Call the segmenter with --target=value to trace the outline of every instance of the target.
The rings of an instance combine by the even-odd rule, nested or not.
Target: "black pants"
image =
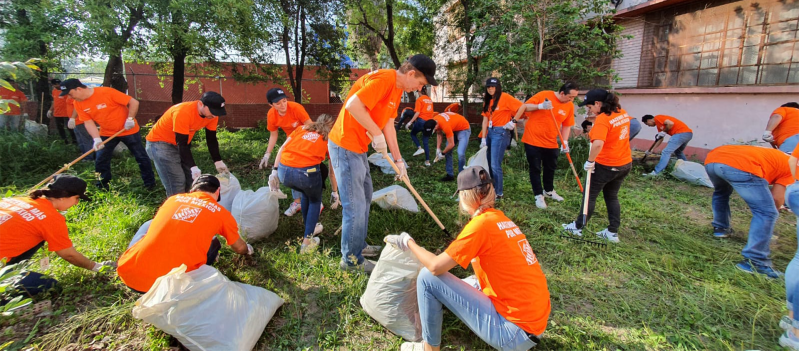
[[[28,271],[22,273],[18,279],[10,288],[10,295],[13,296],[22,295],[27,297],[31,297],[48,290],[55,288],[57,284],[57,280],[48,277],[36,272]],[[27,251],[19,255],[8,260],[8,265],[16,264],[25,260],[29,260],[44,245],[44,240]]]
[[[554,178],[559,152],[558,148],[551,149],[534,146],[525,143],[524,145],[528,164],[529,164],[529,174],[534,196],[542,195],[544,191],[549,192],[554,191]],[[542,164],[543,166],[543,188],[541,183]]]
[[[44,246],[44,241],[43,241],[38,244],[27,251],[15,257],[9,259],[7,263],[8,265],[15,264],[16,264],[22,261],[27,260],[34,256],[37,251]]]
[[[71,137],[73,144],[77,145],[77,139],[74,130],[68,128],[66,125],[69,120],[69,117],[54,117],[56,124],[56,128],[60,136],[68,145],[69,141],[67,135],[68,133]]]
[[[605,166],[597,163],[591,178],[589,189],[588,206],[588,211],[586,221],[590,218],[594,211],[596,202],[599,192],[603,193],[604,198],[608,212],[609,225],[607,230],[617,234],[620,226],[620,204],[618,200],[618,193],[624,180],[631,170],[632,163],[616,167]],[[576,227],[581,228],[586,224],[582,222],[582,213],[583,203],[580,208],[581,212],[578,216],[576,222]]]

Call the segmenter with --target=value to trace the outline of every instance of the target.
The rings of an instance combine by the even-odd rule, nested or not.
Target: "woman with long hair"
[[[502,92],[502,87],[497,77],[487,78],[485,85],[485,90],[482,113],[483,119],[481,133],[481,147],[488,147],[487,158],[491,175],[498,199],[502,199],[504,195],[503,188],[503,176],[502,163],[505,151],[510,144],[512,132],[516,121],[512,118],[523,105],[521,101],[506,93]]]

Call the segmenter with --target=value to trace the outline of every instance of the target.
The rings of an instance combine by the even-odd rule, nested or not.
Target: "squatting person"
[[[440,179],[442,181],[450,181],[455,180],[453,166],[452,152],[455,147],[457,137],[458,169],[459,173],[463,170],[466,163],[466,158],[465,154],[471,132],[470,124],[463,115],[452,112],[444,112],[425,122],[423,133],[428,137],[435,133],[437,134],[436,149],[436,155],[435,162],[443,158],[446,160],[446,176]],[[446,137],[446,145],[443,152],[441,148],[442,136]]]
[[[645,176],[658,176],[668,165],[673,153],[678,159],[685,160],[684,150],[687,146],[693,136],[693,132],[685,123],[678,119],[670,116],[662,115],[644,115],[642,118],[643,123],[650,127],[656,127],[658,132],[656,136],[657,140],[653,149],[657,148],[663,141],[666,135],[670,136],[668,143],[661,153],[660,160],[651,173],[645,174]],[[646,154],[650,153],[647,150]]]
[[[799,103],[795,102],[790,102],[782,105],[773,112],[769,119],[765,130],[762,136],[763,140],[770,143],[786,153],[791,153],[799,142]]]

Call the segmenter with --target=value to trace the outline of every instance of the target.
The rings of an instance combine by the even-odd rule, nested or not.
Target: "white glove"
[[[71,118],[70,118],[68,122],[67,127],[70,129],[74,129],[76,128],[76,124],[75,119]]]
[[[763,140],[770,143],[774,142],[774,138],[772,132],[770,131],[764,131],[762,136],[762,140]]]
[[[515,127],[515,123],[512,121],[510,121],[504,125],[503,128],[507,130],[513,130]]]
[[[406,130],[410,130],[412,125],[412,122],[410,122],[406,124],[405,127]]]
[[[259,169],[262,169],[269,166],[268,165],[269,159],[271,155],[269,152],[266,152],[263,157],[259,165]]]
[[[590,172],[594,169],[595,163],[596,162],[587,161],[584,164],[584,170],[588,171],[586,172]]]
[[[383,134],[380,134],[376,136],[373,136],[372,141],[372,147],[379,153],[384,154],[388,152],[385,137]]]
[[[118,264],[114,261],[103,261],[105,262],[97,263],[95,262],[94,266],[91,271],[97,272],[104,273],[108,271],[112,271],[116,270]]]
[[[433,162],[435,163],[445,158],[445,156],[441,151],[441,149],[437,149],[436,154],[436,156]]]
[[[254,249],[251,244],[248,243],[247,246],[248,252],[247,254],[251,256],[255,253]]]
[[[217,171],[220,174],[230,173],[227,167],[224,163],[224,162],[220,160],[221,161],[217,161],[214,163]]]
[[[395,180],[400,180],[404,177],[408,178],[407,171],[407,167],[404,161],[403,159],[403,161],[395,163],[400,172],[395,176]]]
[[[335,191],[331,193],[331,209],[337,209],[341,204],[339,196],[339,194]]]
[[[124,127],[125,130],[129,130],[135,127],[135,122],[133,118],[134,117],[128,117],[125,122]]]
[[[484,148],[487,147],[486,139],[485,137],[481,139],[481,141],[480,148]]]
[[[563,141],[561,148],[561,153],[569,153],[570,151],[570,149],[568,143],[564,142]]]
[[[410,250],[408,245],[409,241],[414,240],[407,232],[403,232],[399,235],[388,235],[384,238],[384,242],[404,252]]]
[[[537,105],[537,109],[540,110],[551,110],[553,107],[552,103],[548,100],[545,100],[545,101]]]
[[[93,138],[93,149],[96,151],[98,151],[104,148],[104,145],[102,144],[103,140],[100,138]]]
[[[202,174],[200,170],[197,166],[195,166],[190,168],[192,179],[193,180],[195,180]]]
[[[664,131],[661,131],[656,134],[656,139],[662,139],[668,134]]]
[[[52,110],[48,110],[46,115],[47,115],[48,118],[52,118],[53,116],[53,112]]]
[[[277,191],[279,188],[280,183],[278,175],[277,169],[273,169],[269,177],[268,184],[269,186],[271,191]]]

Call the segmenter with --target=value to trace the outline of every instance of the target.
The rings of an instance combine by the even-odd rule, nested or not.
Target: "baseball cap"
[[[609,93],[606,89],[594,89],[587,92],[583,101],[578,104],[579,107],[582,107],[588,104],[592,104],[597,101],[604,101],[607,97]]]
[[[498,78],[492,77],[491,77],[486,80],[485,85],[487,87],[495,87],[499,85],[499,81]]]
[[[56,78],[52,79],[50,81],[51,86],[52,85],[59,85],[61,84],[61,80]]]
[[[211,113],[215,116],[226,116],[225,99],[218,93],[212,91],[208,91],[202,95],[200,100],[204,105],[208,107]]]
[[[435,119],[430,119],[425,122],[423,127],[423,131],[422,131],[424,136],[428,137],[432,135],[434,130],[437,125],[437,121],[433,120]]]
[[[192,182],[191,188],[195,188],[193,187],[200,185],[204,185],[206,184],[211,186],[217,188],[221,187],[221,183],[219,179],[215,176],[210,174],[202,174]]]
[[[60,84],[60,88],[61,92],[59,96],[64,96],[68,95],[69,91],[76,88],[84,88],[88,87],[84,85],[79,79],[73,78],[71,79],[67,79],[61,82]]]
[[[288,97],[287,96],[283,89],[277,88],[271,88],[267,93],[267,101],[271,104],[272,104],[283,99]]]
[[[491,178],[489,174],[483,167],[479,166],[473,166],[466,168],[458,174],[457,181],[458,191],[468,190],[483,185],[492,183]],[[485,180],[481,180],[481,174],[485,173]]]
[[[436,65],[434,61],[427,56],[422,54],[417,54],[409,58],[408,62],[417,70],[422,73],[423,73],[428,83],[433,86],[437,86],[439,84],[434,77],[436,70]]]
[[[61,174],[55,176],[51,182],[46,185],[47,190],[58,190],[66,192],[72,195],[72,196],[77,195],[83,200],[91,200],[85,193],[88,184],[83,180],[75,176]]]

